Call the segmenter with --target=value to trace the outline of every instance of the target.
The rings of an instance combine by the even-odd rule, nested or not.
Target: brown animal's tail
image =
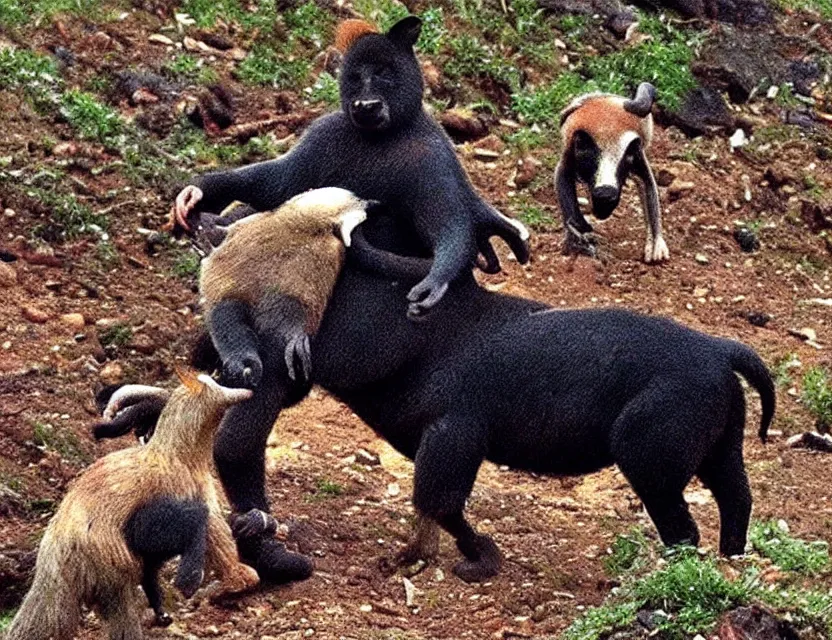
[[[83,577],[73,575],[73,569],[77,567],[77,557],[74,562],[69,553],[64,553],[59,541],[55,541],[48,530],[39,549],[34,579],[32,585],[6,633],[3,640],[70,640],[74,637],[79,623],[80,613],[80,601],[83,596]],[[73,584],[77,578],[79,584]]]
[[[761,422],[758,434],[762,442],[766,442],[768,430],[774,415],[776,402],[775,389],[773,380],[768,369],[756,352],[746,345],[733,341],[728,341],[730,353],[730,361],[732,369],[742,375],[750,385],[756,389],[760,396],[762,408]]]

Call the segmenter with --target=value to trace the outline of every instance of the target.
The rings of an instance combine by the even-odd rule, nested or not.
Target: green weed
[[[17,610],[7,610],[0,612],[0,631],[5,630],[11,623]]]
[[[377,26],[382,32],[386,32],[394,24],[400,20],[410,15],[409,10],[402,3],[395,0],[355,0],[353,4],[354,8],[366,19]]]
[[[106,240],[100,240],[96,246],[96,257],[101,264],[107,269],[111,269],[119,265],[121,261],[118,251],[113,243]]]
[[[219,76],[215,70],[205,64],[203,59],[191,54],[183,53],[177,55],[175,58],[164,65],[163,70],[175,78],[182,79],[194,83],[204,85],[212,84],[218,82]]]
[[[790,536],[785,523],[769,522],[755,522],[751,528],[749,536],[751,542],[756,551],[762,555],[769,558],[781,569],[809,575],[815,575],[829,568],[829,554],[828,543],[821,541],[807,542]]]
[[[82,139],[94,140],[111,147],[117,147],[124,142],[125,125],[118,112],[108,106],[101,103],[91,94],[76,90],[69,90],[60,97],[60,113],[65,119],[77,132]]]
[[[108,346],[121,347],[127,345],[133,337],[133,333],[132,329],[129,325],[122,323],[116,323],[102,331],[99,336],[100,343],[104,346]]]
[[[607,574],[613,577],[643,569],[649,559],[650,545],[642,530],[634,527],[629,533],[618,535],[610,548],[610,552],[603,560],[604,568]]]
[[[319,478],[316,482],[316,487],[314,492],[309,497],[309,501],[316,501],[334,498],[341,496],[344,492],[344,487],[336,482],[330,480],[326,478]]]
[[[553,83],[536,89],[525,89],[512,95],[512,109],[524,123],[557,126],[560,112],[573,98],[582,93],[598,89],[592,83],[585,80],[576,73],[572,72],[561,73]]]
[[[172,269],[173,274],[178,277],[186,279],[192,278],[198,275],[200,270],[200,257],[194,251],[188,250],[184,250],[179,253],[174,262]]]
[[[832,426],[832,382],[826,371],[819,367],[811,367],[803,377],[801,397],[804,405],[812,414],[816,421],[816,426],[819,431],[824,432],[829,431]]]
[[[313,2],[308,2],[288,12],[284,16],[285,22],[291,33],[291,37],[312,45],[318,49],[322,48],[329,39],[333,24],[332,16]]]
[[[311,65],[307,60],[291,57],[267,45],[257,44],[237,68],[235,73],[239,80],[245,83],[253,85],[270,86],[277,89],[288,89],[300,87],[307,78],[311,69]]]
[[[573,622],[560,637],[560,640],[597,640],[601,638],[605,638],[614,631],[628,627],[635,622],[636,616],[641,604],[637,602],[625,602],[623,603],[606,603],[600,606],[591,608],[582,616]]]
[[[801,363],[796,354],[791,353],[777,359],[772,367],[775,382],[778,386],[785,387],[791,386],[793,382],[792,378],[789,372],[792,370],[800,367]]]
[[[421,34],[416,46],[418,50],[426,54],[435,55],[439,53],[447,36],[447,32],[445,26],[443,9],[440,7],[432,7],[421,13],[422,25]]]
[[[32,438],[35,445],[57,452],[64,459],[75,462],[89,463],[91,458],[83,449],[74,433],[68,429],[57,429],[51,424],[39,422],[34,422]]]
[[[467,33],[453,38],[449,42],[451,56],[445,66],[445,73],[452,79],[488,77],[514,91],[519,90],[520,82],[520,73],[516,66],[506,59],[493,47],[483,44],[483,40]]]
[[[0,51],[0,89],[21,90],[39,111],[45,111],[57,101],[57,92],[62,84],[56,65],[50,58],[24,49],[5,49]]]
[[[328,106],[333,107],[340,104],[340,97],[338,80],[327,72],[323,72],[318,77],[316,82],[306,91],[310,101],[314,104],[322,103]]]
[[[554,219],[538,204],[528,200],[522,200],[512,207],[515,217],[527,226],[535,230],[543,230],[555,224]]]
[[[53,187],[49,188],[34,186],[25,190],[26,195],[41,202],[50,213],[47,221],[36,225],[32,230],[33,236],[49,241],[55,241],[61,239],[72,239],[87,233],[96,233],[107,228],[109,223],[106,216],[94,213],[88,206],[78,201],[73,193],[63,193]]]
[[[100,3],[100,0],[0,0],[0,26],[11,27],[17,27],[32,23],[38,25],[58,14],[75,14],[88,16],[97,16]]]
[[[787,10],[811,12],[819,14],[823,18],[827,20],[832,19],[832,0],[774,0],[774,3],[782,9]]]

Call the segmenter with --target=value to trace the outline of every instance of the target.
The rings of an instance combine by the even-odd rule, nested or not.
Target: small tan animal
[[[159,419],[154,436],[148,444],[114,452],[96,461],[75,480],[47,528],[40,545],[33,584],[7,632],[6,640],[70,640],[78,627],[82,604],[95,608],[108,624],[110,640],[139,640],[143,637],[137,586],[141,584],[160,625],[168,625],[172,619],[163,610],[157,575],[164,561],[177,556],[181,557],[174,585],[189,598],[202,583],[206,566],[219,574],[222,593],[239,593],[255,587],[259,582],[256,571],[238,561],[236,545],[222,513],[212,473],[212,447],[214,434],[226,407],[251,397],[251,390],[222,388],[207,375],[178,371],[182,385],[173,391]]]
[[[341,188],[329,187],[309,191],[294,197],[275,210],[249,216],[232,224],[220,244],[202,261],[200,287],[208,331],[223,365],[223,382],[231,386],[255,387],[262,376],[261,340],[277,339],[285,345],[284,357],[290,379],[296,379],[295,356],[299,359],[303,377],[309,379],[311,368],[309,338],[316,333],[340,272],[353,229],[367,218],[367,207],[372,204]],[[271,321],[269,327],[257,326],[255,319],[263,314],[279,318],[280,322]]]
[[[593,214],[597,219],[604,220],[611,216],[619,202],[622,187],[631,173],[638,178],[647,229],[644,257],[646,264],[669,260],[669,252],[662,234],[660,205],[657,186],[646,155],[652,140],[653,126],[651,111],[656,91],[650,83],[641,83],[633,100],[611,94],[593,93],[578,96],[560,114],[561,135],[564,143],[564,152],[556,171],[555,184],[563,217],[566,237],[563,251],[567,253],[594,248],[586,243],[593,229],[579,211],[575,185],[579,181],[589,185]]]

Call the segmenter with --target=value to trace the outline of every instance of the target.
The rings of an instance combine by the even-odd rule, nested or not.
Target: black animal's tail
[[[758,434],[762,442],[766,443],[768,430],[774,415],[776,402],[774,382],[767,367],[754,350],[743,344],[733,341],[729,341],[730,361],[732,369],[740,374],[758,391],[761,400],[762,410],[761,422]]]

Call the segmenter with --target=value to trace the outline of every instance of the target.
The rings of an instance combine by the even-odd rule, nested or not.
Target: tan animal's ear
[[[343,54],[362,36],[373,33],[378,33],[378,29],[368,22],[363,20],[355,19],[347,19],[338,26],[335,36],[335,47]]]
[[[203,383],[198,378],[198,374],[192,369],[175,364],[174,369],[180,381],[192,395],[197,395],[203,391]]]

